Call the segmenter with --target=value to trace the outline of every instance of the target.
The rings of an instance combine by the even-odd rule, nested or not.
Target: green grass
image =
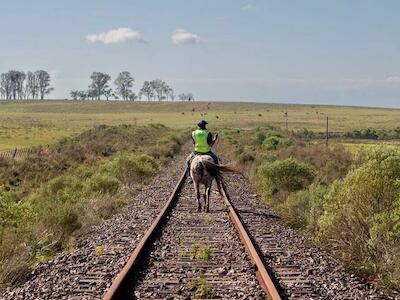
[[[379,148],[384,147],[388,149],[398,149],[400,145],[400,141],[388,141],[366,140],[357,140],[355,141],[335,141],[335,143],[339,143],[343,145],[347,150],[353,154],[357,154],[361,151],[370,151],[375,150]]]
[[[191,280],[189,283],[189,288],[193,290],[195,298],[206,299],[208,299],[212,297],[212,289],[209,285],[206,279],[201,279],[203,278],[199,279]]]
[[[87,228],[109,218],[138,193],[142,186],[147,184],[150,179],[157,174],[160,167],[169,161],[187,135],[186,131],[170,129],[162,125],[137,126],[122,125],[118,126],[99,126],[72,138],[62,140],[46,149],[47,154],[42,156],[39,149],[34,149],[23,158],[15,161],[0,159],[0,287],[14,284],[21,280],[37,262],[47,261],[60,251],[69,251],[74,248],[74,241],[80,230]],[[95,255],[100,256],[105,253],[104,246],[98,245],[94,251]]]
[[[379,128],[391,128],[400,123],[400,110],[394,109],[312,105],[273,104],[218,102],[196,102],[192,103],[184,102],[157,102],[151,103],[143,102],[71,101],[0,101],[0,150],[50,144],[55,142],[61,138],[74,135],[99,124],[116,125],[122,124],[145,125],[152,123],[159,123],[174,128],[184,128],[194,125],[201,117],[208,120],[211,128],[225,127],[246,128],[251,128],[267,124],[284,128],[284,111],[288,112],[289,129],[294,130],[306,128],[310,130],[324,131],[326,115],[330,117],[330,131],[343,131],[366,127]]]

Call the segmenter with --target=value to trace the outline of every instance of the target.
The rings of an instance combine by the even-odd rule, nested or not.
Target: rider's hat
[[[208,123],[208,122],[204,120],[200,120],[197,125],[201,128],[201,127],[205,127]]]

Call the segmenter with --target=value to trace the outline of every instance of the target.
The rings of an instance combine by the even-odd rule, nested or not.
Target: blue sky
[[[144,80],[160,78],[168,82],[177,92],[193,92],[198,99],[213,100],[337,104],[396,107],[400,107],[400,1],[380,0],[299,0],[295,1],[241,0],[161,0],[157,1],[109,0],[75,0],[61,1],[47,0],[27,1],[17,0],[9,1],[2,1],[0,24],[0,73],[10,69],[27,70],[46,69],[52,73],[55,92],[51,95],[56,98],[67,98],[70,90],[87,88],[91,71],[104,71],[115,77],[119,71],[129,70],[136,79],[135,89],[136,93]]]

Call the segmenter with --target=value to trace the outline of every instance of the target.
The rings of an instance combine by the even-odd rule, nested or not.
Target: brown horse
[[[222,179],[221,172],[236,172],[235,170],[229,167],[221,165],[215,164],[213,158],[208,155],[196,155],[193,159],[190,165],[190,175],[193,181],[197,201],[198,209],[199,213],[202,209],[201,201],[200,184],[203,184],[205,187],[205,192],[203,195],[204,202],[203,207],[203,211],[209,212],[209,206],[212,183],[215,178],[217,184],[218,190],[222,198]]]

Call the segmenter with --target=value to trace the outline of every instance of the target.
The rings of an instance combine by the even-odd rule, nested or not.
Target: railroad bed
[[[162,231],[162,235],[156,242],[146,269],[142,273],[134,290],[135,298],[140,299],[163,299],[167,298],[182,299],[191,299],[197,296],[228,299],[265,299],[266,297],[258,282],[253,268],[235,228],[230,220],[225,206],[219,196],[213,195],[210,205],[210,213],[198,213],[193,186],[189,184],[185,184],[174,209],[166,225]]]
[[[216,194],[212,194],[210,214],[194,212],[196,203],[191,184],[186,183],[176,199],[176,204],[160,231],[156,233],[149,246],[145,248],[147,255],[134,269],[133,281],[125,286],[132,299],[192,299],[196,293],[222,299],[267,299],[258,281],[260,272],[250,260],[238,235],[238,231],[232,224],[232,206],[224,204]],[[132,252],[137,249],[147,230],[160,212],[183,171],[181,165],[187,155],[183,152],[117,214],[78,239],[76,249],[69,253],[62,253],[49,262],[41,264],[33,271],[26,282],[16,287],[3,290],[0,294],[0,299],[64,299],[68,300],[101,299],[114,288],[122,268],[129,263]],[[374,286],[345,271],[343,267],[302,233],[287,227],[272,210],[265,206],[255,193],[247,179],[237,174],[225,177],[231,201],[251,238],[276,285],[282,299],[400,299],[398,295],[377,290]],[[96,254],[98,247],[102,250],[100,255]],[[122,296],[113,299],[128,299]]]

